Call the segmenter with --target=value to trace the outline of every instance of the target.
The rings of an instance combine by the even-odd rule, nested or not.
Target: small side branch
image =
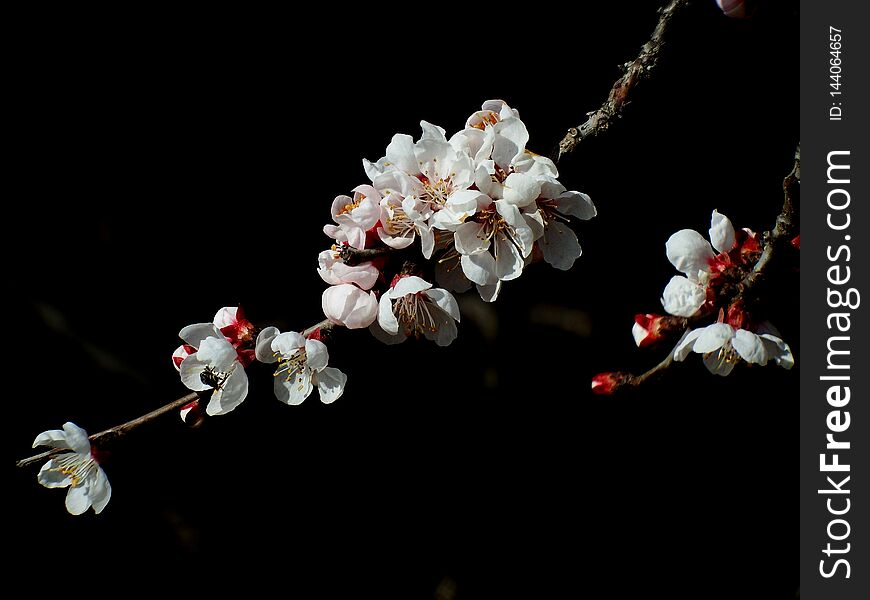
[[[567,154],[573,151],[581,140],[595,136],[608,129],[612,122],[621,115],[623,109],[628,102],[629,95],[639,82],[649,78],[652,71],[657,65],[660,52],[664,44],[665,35],[676,13],[690,4],[691,0],[671,0],[667,6],[660,10],[660,18],[650,40],[644,44],[638,57],[624,65],[625,71],[622,77],[615,82],[605,103],[597,110],[588,114],[587,120],[579,126],[570,128],[560,143],[557,161]]]
[[[180,409],[186,405],[197,400],[199,395],[193,392],[144,415],[122,424],[89,436],[92,444],[109,441],[117,438],[148,422],[152,421],[165,414]],[[24,467],[44,460],[61,453],[67,452],[67,449],[52,449],[16,462],[17,467]]]
[[[739,285],[739,294],[743,295],[764,279],[768,265],[782,246],[793,238],[795,233],[796,198],[799,194],[800,174],[800,146],[798,145],[795,154],[795,162],[792,170],[785,178],[783,182],[784,201],[782,209],[776,220],[775,226],[766,236],[766,242],[761,255],[751,271],[742,281]]]

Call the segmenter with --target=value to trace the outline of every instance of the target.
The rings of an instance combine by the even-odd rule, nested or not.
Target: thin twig
[[[91,444],[112,441],[128,433],[139,426],[154,420],[169,412],[180,409],[184,406],[200,399],[200,394],[193,392],[171,402],[144,415],[122,424],[89,436]],[[69,450],[56,448],[15,462],[18,467],[25,467]],[[328,320],[323,320],[305,329],[302,335],[306,337],[319,330],[322,336],[334,329],[334,324]]]
[[[667,6],[660,10],[660,18],[650,40],[643,45],[640,54],[631,62],[624,64],[624,75],[614,83],[607,99],[601,107],[595,111],[587,114],[588,118],[582,125],[570,128],[565,136],[559,144],[557,161],[567,154],[573,151],[581,140],[595,136],[608,129],[614,119],[620,117],[623,109],[628,102],[630,93],[640,81],[649,78],[651,72],[657,65],[660,51],[664,44],[664,38],[674,15],[681,9],[690,4],[691,0],[672,0]]]
[[[167,413],[181,408],[199,398],[199,394],[193,392],[148,413],[122,424],[89,436],[90,443],[104,442],[115,439],[146,423],[150,422]],[[67,451],[67,449],[57,448],[17,461],[16,466],[24,467]]]
[[[783,185],[784,200],[782,209],[776,220],[775,226],[766,236],[766,243],[761,255],[751,271],[738,285],[739,295],[744,295],[760,281],[764,279],[768,265],[780,248],[794,236],[796,207],[795,206],[795,196],[798,192],[800,181],[800,146],[798,145],[795,154],[795,161],[792,171],[784,178]]]

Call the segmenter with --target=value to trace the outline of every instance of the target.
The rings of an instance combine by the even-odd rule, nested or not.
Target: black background
[[[11,72],[12,178],[4,216],[6,268],[6,514],[12,578],[38,586],[45,577],[69,577],[72,593],[105,585],[226,591],[237,587],[255,595],[428,598],[455,585],[456,597],[580,597],[590,588],[610,590],[604,597],[793,595],[798,585],[797,370],[742,367],[726,379],[709,374],[695,356],[637,394],[599,398],[588,391],[591,375],[610,370],[642,371],[660,361],[667,349],[637,351],[630,333],[634,313],[661,311],[659,297],[673,271],[664,254],[664,241],[679,228],[706,230],[715,207],[741,228],[769,229],[782,204],[781,184],[799,137],[797,3],[763,2],[754,20],[727,20],[711,1],[697,3],[676,19],[654,78],[637,89],[623,119],[606,136],[586,142],[559,165],[562,183],[591,194],[600,216],[575,226],[585,253],[568,273],[537,265],[506,287],[493,306],[465,297],[459,339],[445,350],[422,342],[386,348],[364,331],[342,335],[330,347],[331,363],[350,376],[345,396],[327,407],[314,395],[298,408],[274,400],[268,368],[252,367],[250,395],[237,411],[190,431],[172,414],[115,443],[105,464],[114,496],[102,515],[69,516],[60,491],[45,490],[34,481],[37,468],[15,469],[37,433],[71,420],[92,433],[133,418],[186,393],[168,359],[183,325],[210,320],[217,308],[242,302],[255,325],[300,330],[322,318],[315,256],[331,242],[321,233],[333,197],[367,181],[360,160],[377,160],[395,131],[418,135],[420,118],[454,131],[488,98],[503,98],[519,110],[531,133],[529,148],[545,154],[605,98],[622,62],[633,59],[656,25],[656,2],[577,3],[573,6],[369,7],[358,12],[326,4],[297,14],[244,12],[42,15],[19,23],[25,35]],[[797,273],[781,273],[770,318],[799,358]]]

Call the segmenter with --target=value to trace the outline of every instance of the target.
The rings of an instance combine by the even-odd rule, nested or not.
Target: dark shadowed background
[[[630,333],[634,313],[661,311],[660,294],[674,271],[664,255],[664,241],[679,228],[706,230],[715,207],[740,227],[768,230],[782,205],[781,185],[798,139],[798,3],[766,2],[752,21],[729,21],[710,0],[698,2],[677,19],[653,80],[639,87],[619,125],[559,163],[561,182],[593,196],[600,216],[575,226],[585,253],[568,273],[537,264],[505,288],[493,306],[466,294],[459,338],[448,349],[421,342],[385,347],[364,331],[340,335],[330,347],[331,363],[350,377],[344,397],[327,407],[313,395],[300,407],[287,407],[274,400],[268,368],[252,367],[250,395],[239,409],[191,431],[172,414],[114,443],[105,465],[114,497],[101,515],[68,516],[61,491],[43,489],[35,480],[38,467],[15,469],[37,433],[71,420],[92,433],[131,419],[186,393],[169,359],[182,326],[211,319],[218,307],[242,303],[255,325],[300,330],[322,318],[316,256],[331,243],[322,233],[333,197],[367,181],[360,159],[378,160],[395,131],[418,135],[421,118],[455,132],[486,98],[502,98],[519,110],[531,133],[529,148],[546,155],[605,98],[623,62],[633,59],[656,25],[658,2],[579,2],[566,9],[548,5],[345,9],[321,4],[308,13],[175,13],[43,15],[21,23],[27,39],[12,60],[15,139],[4,221],[6,280],[6,541],[12,580],[40,588],[46,579],[66,580],[71,594],[109,586],[119,594],[145,586],[290,597],[395,597],[399,598],[582,597],[593,587],[612,591],[596,597],[794,596],[798,578],[797,371],[744,367],[724,379],[707,373],[696,355],[638,394],[593,397],[589,378],[604,370],[642,371],[660,361],[667,349],[637,351]],[[772,319],[799,359],[797,273],[777,279]]]

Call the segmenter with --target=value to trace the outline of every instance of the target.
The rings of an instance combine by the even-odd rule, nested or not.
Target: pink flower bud
[[[754,11],[754,2],[747,0],[716,0],[716,2],[726,16],[741,19],[751,17]]]
[[[660,340],[664,335],[664,331],[662,325],[664,317],[662,315],[650,314],[639,314],[635,316],[635,323],[632,329],[632,332],[636,345],[641,348],[648,346]]]
[[[198,399],[187,404],[180,409],[180,417],[184,423],[193,428],[201,426],[205,419],[205,414]]]
[[[618,389],[629,382],[632,377],[630,374],[617,372],[608,372],[595,375],[592,379],[591,388],[594,394],[607,395],[613,394]]]

